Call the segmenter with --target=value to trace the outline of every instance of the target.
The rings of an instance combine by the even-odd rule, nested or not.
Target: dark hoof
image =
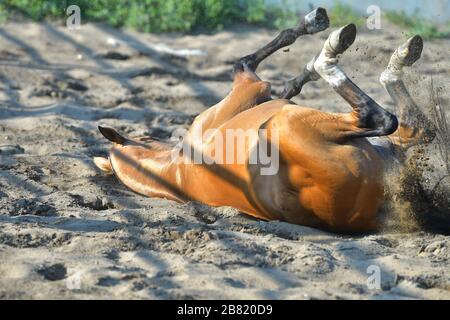
[[[329,26],[329,19],[327,13],[325,9],[320,7],[306,15],[304,19],[306,32],[309,34],[314,34],[324,30],[328,28]]]
[[[333,32],[330,36],[330,44],[333,50],[338,54],[340,54],[347,50],[353,43],[355,40],[357,31],[355,24],[348,24],[340,29]]]
[[[414,64],[421,56],[423,48],[423,39],[418,35],[408,39],[408,41],[398,48],[397,53],[400,60],[402,64],[406,66],[410,66]]]

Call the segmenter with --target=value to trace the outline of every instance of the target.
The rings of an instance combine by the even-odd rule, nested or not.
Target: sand
[[[97,130],[97,125],[111,126],[128,136],[148,134],[167,140],[176,128],[187,128],[195,115],[221,99],[230,90],[232,61],[271,40],[275,31],[239,26],[210,34],[186,35],[176,34],[154,35],[110,29],[101,25],[87,24],[75,32],[58,25],[15,22],[0,27],[0,299],[93,299],[450,299],[450,237],[443,233],[418,227],[404,228],[409,222],[398,218],[396,210],[386,213],[389,226],[375,233],[355,236],[333,234],[314,229],[276,221],[268,222],[258,221],[229,208],[212,208],[196,203],[179,204],[168,200],[142,197],[128,190],[113,177],[104,175],[93,164],[92,157],[106,154],[109,144]],[[392,109],[392,101],[377,81],[392,52],[406,38],[402,31],[387,25],[383,30],[367,31],[360,34],[352,48],[342,58],[342,66],[355,82],[380,103]],[[426,43],[423,59],[407,74],[411,92],[422,107],[430,104],[430,76],[441,90],[441,106],[448,109],[448,73],[450,62],[444,59],[450,47],[450,40],[436,40]],[[280,93],[285,80],[296,75],[317,52],[331,29],[318,35],[302,37],[286,52],[279,52],[261,65],[258,74],[273,84],[273,94]],[[309,84],[295,102],[323,110],[336,111],[350,110],[344,101],[323,82]],[[375,270],[380,272],[379,282],[367,282]]]

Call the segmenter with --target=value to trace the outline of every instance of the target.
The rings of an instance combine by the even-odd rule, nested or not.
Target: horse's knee
[[[234,74],[233,85],[233,87],[240,85],[244,83],[249,83],[258,82],[262,80],[252,71],[247,68],[244,68],[244,69],[236,71]]]

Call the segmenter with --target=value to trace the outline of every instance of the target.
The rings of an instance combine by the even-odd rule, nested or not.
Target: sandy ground
[[[109,144],[96,129],[98,124],[111,126],[130,136],[148,134],[167,140],[174,129],[188,126],[195,115],[221,99],[230,89],[230,73],[233,61],[270,41],[276,33],[268,30],[240,26],[209,35],[152,35],[118,31],[102,26],[89,24],[76,31],[49,24],[11,23],[0,27],[0,299],[27,298],[114,298],[199,299],[203,298],[324,299],[450,299],[450,237],[439,233],[419,230],[412,232],[391,228],[369,235],[343,236],[280,222],[262,222],[243,215],[231,208],[212,208],[194,203],[180,204],[162,199],[144,198],[129,191],[113,177],[105,176],[94,167],[91,156],[106,154]],[[352,48],[342,58],[342,65],[355,82],[382,104],[392,109],[392,102],[377,80],[393,50],[406,39],[401,31],[395,28],[389,31],[381,30],[361,33]],[[450,39],[427,42],[423,57],[408,75],[411,92],[421,105],[428,106],[430,76],[443,93],[442,102],[448,108],[448,76]],[[281,91],[284,80],[296,75],[320,49],[330,30],[315,36],[304,36],[287,51],[278,53],[262,64],[257,73],[273,84],[274,94]],[[295,102],[325,110],[350,110],[344,101],[323,82],[309,84]],[[379,289],[367,287],[368,267],[381,270],[381,284]],[[181,49],[191,49],[188,57],[182,55]]]

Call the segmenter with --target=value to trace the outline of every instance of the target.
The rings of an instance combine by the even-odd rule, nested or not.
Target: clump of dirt
[[[411,196],[416,192],[405,192],[404,185],[412,185],[406,180],[411,179],[414,175],[405,174],[405,169],[397,168],[396,174],[390,174],[385,177],[386,184],[385,197],[388,201],[385,202],[381,217],[383,228],[388,231],[403,232],[412,232],[419,231],[421,228],[419,222],[415,213],[414,206],[411,202]]]
[[[44,266],[40,267],[37,271],[37,273],[43,276],[46,280],[50,281],[54,281],[61,280],[65,278],[67,273],[67,270],[64,264],[59,263],[48,266]]]
[[[57,215],[56,209],[52,206],[46,203],[42,203],[36,199],[18,199],[10,201],[1,201],[0,215],[5,214],[11,216],[31,215],[44,216],[53,216]]]
[[[412,155],[408,158],[405,164],[399,168],[398,175],[389,177],[389,186],[392,192],[391,205],[394,210],[394,222],[398,225],[395,227],[401,231],[416,231],[425,227],[427,223],[426,218],[430,216],[434,209],[432,204],[427,195],[423,187],[424,171],[426,167],[426,158],[423,157],[424,152],[423,148],[419,147],[414,150]]]

